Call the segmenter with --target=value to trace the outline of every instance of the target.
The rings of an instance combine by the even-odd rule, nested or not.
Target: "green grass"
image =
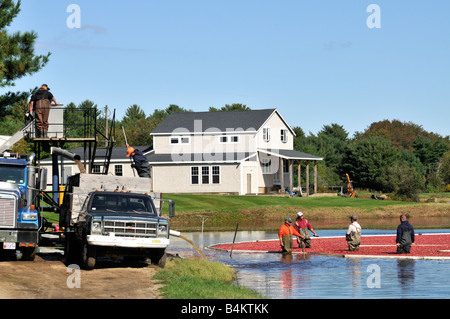
[[[191,259],[179,259],[177,258],[166,262],[166,267],[158,271],[154,278],[162,283],[163,287],[160,290],[164,299],[258,299],[263,297],[255,292],[244,287],[238,286],[234,284],[235,276],[235,271],[229,266],[216,262],[193,258]]]
[[[223,212],[230,212],[232,211],[274,206],[287,207],[303,207],[306,209],[323,208],[340,207],[351,207],[365,209],[369,210],[375,208],[397,205],[412,205],[416,204],[397,201],[384,201],[365,198],[348,198],[339,196],[333,197],[295,197],[291,198],[287,197],[269,196],[248,196],[230,195],[200,194],[164,194],[164,198],[175,200],[175,210],[180,213],[189,212],[204,212],[208,211]],[[167,204],[163,211],[167,212]]]
[[[175,201],[175,217],[170,220],[172,228],[183,231],[196,231],[201,227],[201,218],[196,215],[207,217],[204,229],[209,231],[234,230],[238,222],[240,229],[251,229],[266,230],[273,229],[287,217],[295,218],[296,212],[301,211],[306,214],[307,218],[312,221],[326,221],[335,223],[339,221],[347,221],[349,215],[356,215],[360,218],[376,220],[387,218],[397,217],[401,214],[406,214],[412,217],[439,217],[448,216],[450,206],[446,203],[439,202],[435,203],[394,201],[390,200],[375,200],[367,196],[360,198],[348,198],[339,196],[327,197],[295,197],[291,198],[282,196],[250,196],[207,194],[164,194],[164,199],[171,199]],[[163,212],[167,216],[167,207]],[[338,227],[332,224],[326,227]]]

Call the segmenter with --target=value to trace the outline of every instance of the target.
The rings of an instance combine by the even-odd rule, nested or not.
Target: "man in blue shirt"
[[[134,164],[130,165],[137,170],[139,176],[141,177],[145,177],[149,178],[151,177],[151,173],[150,166],[146,158],[141,151],[132,147],[131,147],[127,144],[126,143],[127,149],[127,157],[133,156]]]
[[[406,215],[401,214],[400,219],[401,224],[398,226],[397,231],[396,243],[397,245],[397,252],[398,254],[405,253],[410,253],[411,246],[415,239],[414,234],[414,229],[412,225],[407,221]]]

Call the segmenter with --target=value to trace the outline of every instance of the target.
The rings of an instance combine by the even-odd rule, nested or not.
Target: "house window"
[[[197,167],[191,167],[191,184],[199,184],[199,168]]]
[[[115,165],[114,167],[115,175],[118,176],[123,176],[123,166],[121,165]]]
[[[263,175],[264,174],[269,174],[271,171],[271,159],[265,158],[261,158],[260,161]]]
[[[281,142],[286,143],[287,141],[288,136],[287,134],[287,130],[285,129],[281,129]]]
[[[220,184],[220,166],[194,166],[196,167],[191,167],[191,184],[195,185],[202,184]],[[200,169],[201,171],[201,179],[199,178],[200,176]]]
[[[203,166],[202,169],[202,184],[209,184],[209,170],[210,170],[209,166]]]
[[[101,166],[100,165],[96,165],[94,164],[92,168],[93,169],[93,173],[95,174],[99,174],[101,170]]]
[[[285,173],[289,173],[289,161],[284,159],[283,160],[283,172]]]
[[[212,166],[212,183],[215,184],[219,184],[220,182],[220,166]]]
[[[239,136],[232,136],[222,135],[224,136],[219,136],[219,142],[222,143],[238,143],[239,141]]]
[[[269,142],[270,140],[270,128],[263,128],[263,138],[264,142]]]
[[[170,137],[170,144],[174,145],[175,144],[189,144],[190,142],[190,137],[189,137],[174,136]]]

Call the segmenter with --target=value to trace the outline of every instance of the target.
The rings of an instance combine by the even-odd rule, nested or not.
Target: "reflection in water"
[[[277,299],[326,298],[346,299],[351,298],[377,298],[381,299],[392,298],[450,298],[450,280],[448,276],[450,272],[450,260],[375,259],[363,258],[344,258],[313,255],[293,254],[289,256],[278,253],[240,253],[234,250],[232,260],[227,252],[205,250],[204,252],[208,259],[227,264],[237,270],[237,284],[250,288],[269,298]],[[234,232],[205,232],[203,236],[199,233],[189,233],[182,234],[198,244],[201,238],[205,246],[233,241]],[[276,233],[243,231],[237,233],[236,242],[274,239],[278,238]],[[199,256],[192,246],[182,240],[171,238],[171,245],[169,252],[179,253],[183,256]],[[319,236],[329,236],[342,235],[342,230],[334,231],[318,231]],[[377,282],[368,277],[376,274],[369,269],[379,269],[380,286],[374,287]],[[392,230],[366,230],[370,234],[392,233]],[[449,230],[428,230],[423,232],[449,232]]]
[[[397,274],[401,290],[401,296],[406,296],[414,286],[415,272],[415,267],[416,261],[413,259],[398,259],[397,262],[398,273]]]

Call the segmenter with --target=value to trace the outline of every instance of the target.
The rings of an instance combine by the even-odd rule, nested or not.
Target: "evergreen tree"
[[[20,13],[20,0],[15,3],[11,0],[1,0],[0,6],[0,87],[13,86],[15,80],[22,78],[24,76],[32,74],[40,70],[48,61],[49,54],[36,56],[34,53],[34,45],[37,35],[35,32],[16,32],[10,35],[6,29],[11,25],[13,19]]]

